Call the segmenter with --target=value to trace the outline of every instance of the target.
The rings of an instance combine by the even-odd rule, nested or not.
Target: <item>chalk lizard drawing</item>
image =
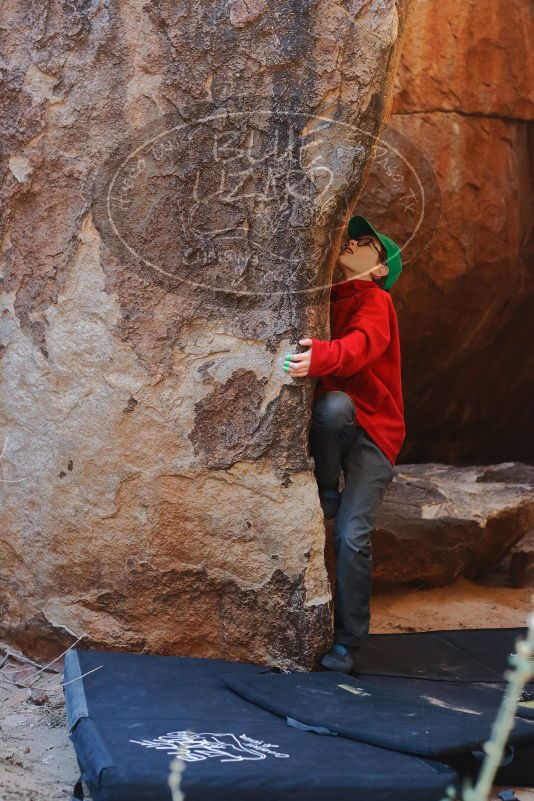
[[[158,750],[166,750],[168,754],[179,754],[184,761],[191,762],[202,761],[208,758],[220,758],[220,762],[234,762],[264,759],[268,756],[273,756],[279,758],[287,758],[291,755],[273,750],[280,746],[249,737],[245,734],[237,735],[230,733],[193,732],[183,730],[168,733],[153,739],[129,740],[148,748],[154,748]]]

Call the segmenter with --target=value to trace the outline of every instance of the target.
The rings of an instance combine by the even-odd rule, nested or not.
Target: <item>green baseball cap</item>
[[[390,238],[384,234],[377,232],[365,217],[361,216],[354,216],[350,218],[348,225],[348,238],[354,239],[358,238],[361,234],[368,233],[374,234],[384,246],[387,255],[386,262],[389,268],[389,272],[384,283],[384,289],[389,290],[401,274],[402,266],[399,246]]]

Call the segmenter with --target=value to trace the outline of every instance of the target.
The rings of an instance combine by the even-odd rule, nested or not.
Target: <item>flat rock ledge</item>
[[[384,497],[373,534],[373,593],[403,586],[428,587],[444,585],[461,575],[473,579],[482,577],[504,559],[509,561],[509,586],[525,586],[532,581],[534,536],[534,467],[525,463],[508,462],[493,465],[460,467],[436,463],[396,465],[394,478]]]

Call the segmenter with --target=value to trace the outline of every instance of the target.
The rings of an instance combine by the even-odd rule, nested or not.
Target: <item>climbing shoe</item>
[[[324,518],[328,520],[335,518],[341,502],[341,492],[337,489],[325,489],[319,488],[319,495],[321,506],[323,510]]]
[[[341,644],[335,644],[320,660],[321,665],[327,669],[346,673],[350,673],[355,670],[355,658],[358,648],[353,648],[345,646]]]

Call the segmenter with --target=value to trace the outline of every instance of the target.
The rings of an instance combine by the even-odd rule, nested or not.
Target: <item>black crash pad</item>
[[[534,743],[508,745],[495,777],[495,784],[528,787],[534,786]],[[467,754],[451,755],[442,760],[458,772],[462,779],[470,777],[472,784],[476,783],[485,753],[478,751]]]
[[[366,640],[359,653],[358,664],[358,675],[374,675],[408,677],[465,682],[482,681],[498,686],[506,681],[503,673],[511,668],[508,658],[516,649],[516,639],[526,639],[527,627],[491,628],[481,629],[468,628],[396,634],[372,634]],[[495,783],[534,787],[534,742],[509,745],[503,759],[503,766],[498,769]],[[475,783],[484,755],[482,751],[448,757],[447,762],[457,770],[462,778],[469,776]],[[516,711],[519,716],[534,718],[534,682],[529,682]]]
[[[366,675],[420,678],[431,680],[469,683],[482,682],[494,687],[504,686],[506,682],[505,671],[513,669],[508,657],[516,651],[517,639],[526,639],[527,627],[501,628],[438,630],[412,633],[392,634],[370,634],[358,654],[357,675]],[[517,716],[534,719],[534,680],[526,684],[522,699],[517,708]]]
[[[307,725],[320,726],[346,737],[407,753],[436,757],[479,749],[491,735],[491,729],[504,693],[503,685],[493,685],[367,675],[349,676],[334,671],[277,673],[265,671],[240,675],[230,672],[223,675],[224,682],[238,694],[276,714],[295,719]],[[534,742],[534,721],[516,717],[509,743]]]
[[[527,632],[526,628],[505,628],[438,630],[422,632],[394,634],[372,634],[367,637],[358,654],[357,675],[362,674],[419,678],[465,682],[505,682],[504,672],[511,667],[507,658],[515,649],[516,639],[525,639]]]
[[[219,660],[73,649],[66,653],[64,667],[64,690],[69,731],[83,778],[89,786],[93,801],[172,801],[167,781],[169,766],[181,742],[187,744],[187,754],[181,786],[187,801],[347,801],[362,797],[369,801],[441,801],[449,784],[459,789],[459,777],[452,768],[434,760],[411,756],[339,736],[325,736],[287,724],[286,720],[240,697],[224,684],[220,676],[230,670],[236,679],[258,676],[262,666]]]

